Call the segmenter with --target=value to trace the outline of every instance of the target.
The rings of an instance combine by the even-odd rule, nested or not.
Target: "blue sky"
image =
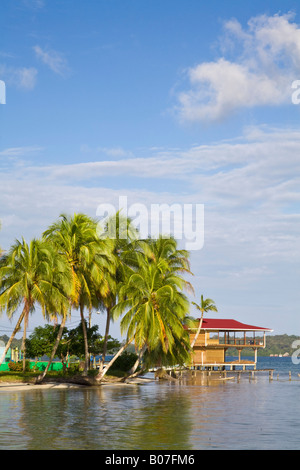
[[[220,313],[213,315],[271,328],[275,334],[299,334],[299,260],[300,106],[292,102],[292,83],[300,78],[300,19],[297,1],[234,1],[166,0],[162,1],[108,0],[2,0],[0,23],[0,79],[6,83],[6,105],[0,105],[0,219],[2,224],[0,243],[7,250],[16,238],[38,236],[62,213],[84,212],[95,217],[98,205],[108,203],[118,207],[119,196],[126,196],[129,204],[204,204],[204,248],[190,251],[196,302],[203,295],[215,300]],[[13,325],[3,315],[0,321],[0,333],[9,332]],[[30,318],[30,330],[42,322],[38,314]],[[104,319],[95,315],[95,320],[103,329]],[[80,320],[75,311],[73,323]],[[118,337],[118,324],[112,331]]]

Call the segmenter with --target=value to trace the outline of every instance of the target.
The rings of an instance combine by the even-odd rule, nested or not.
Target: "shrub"
[[[67,372],[71,374],[79,372],[79,363],[70,363],[68,369],[67,367]]]
[[[23,361],[13,362],[12,361],[8,363],[8,368],[9,366],[10,371],[20,372],[23,371]],[[27,360],[25,362],[25,371],[29,371],[30,369],[30,362],[31,361]]]

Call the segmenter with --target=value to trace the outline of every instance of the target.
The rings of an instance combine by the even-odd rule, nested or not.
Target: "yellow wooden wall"
[[[194,349],[193,358],[193,362],[194,364],[217,363],[221,363],[225,361],[225,352],[223,348],[221,349],[211,349],[203,347],[196,347],[195,345]]]

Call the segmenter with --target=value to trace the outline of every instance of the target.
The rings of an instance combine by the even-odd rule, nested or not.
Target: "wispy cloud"
[[[189,88],[178,93],[178,103],[177,112],[181,120],[185,122],[202,121],[216,121],[224,119],[229,115],[242,108],[250,108],[258,106],[276,106],[291,101],[291,84],[300,70],[300,28],[293,20],[293,14],[275,15],[271,17],[263,15],[250,19],[246,29],[235,19],[226,22],[224,26],[225,34],[222,39],[222,48],[223,55],[214,61],[201,63],[185,71]],[[236,59],[229,59],[234,55]]]
[[[204,204],[207,200],[212,205],[234,210],[247,208],[274,207],[280,204],[282,207],[300,201],[299,181],[300,163],[298,156],[300,152],[300,130],[283,130],[255,128],[246,129],[244,136],[232,142],[221,141],[215,144],[195,146],[187,149],[151,150],[147,156],[132,155],[126,159],[121,151],[118,158],[114,153],[114,159],[66,164],[27,166],[18,177],[22,179],[39,178],[49,181],[59,181],[71,184],[109,177],[119,178],[120,183],[129,179],[143,182],[144,187],[152,188],[153,182],[165,178],[189,185],[189,189],[200,197]],[[41,149],[38,147],[4,149],[0,155],[21,156]]]
[[[32,9],[40,9],[44,7],[45,5],[45,0],[22,0],[22,1],[24,5],[25,6]]]
[[[81,146],[81,152],[86,154],[98,156],[98,155],[102,155],[108,157],[112,159],[125,158],[132,157],[134,156],[133,152],[132,152],[121,147],[100,147],[92,148],[88,145],[85,144]]]
[[[31,156],[33,152],[39,152],[43,150],[43,148],[42,147],[34,146],[28,146],[24,147],[18,147],[8,148],[0,151],[0,156],[5,157],[22,157],[31,154]]]
[[[37,74],[38,72],[36,68],[32,67],[16,67],[8,66],[4,64],[0,64],[0,73],[1,77],[7,82],[5,83],[11,84],[21,89],[30,91],[35,87],[37,80]]]
[[[69,72],[69,68],[66,60],[60,52],[53,50],[46,50],[41,48],[41,47],[37,45],[33,47],[34,52],[35,50],[36,57],[42,61],[46,65],[55,73],[63,77],[65,77]]]
[[[235,207],[250,202],[265,203],[273,198],[279,200],[284,194],[287,198],[287,188],[292,186],[297,187],[296,175],[300,173],[300,164],[298,156],[300,151],[300,131],[263,130],[259,128],[246,129],[245,135],[235,142],[221,142],[214,144],[196,146],[186,149],[150,151],[147,157],[137,156],[123,159],[85,162],[68,165],[56,165],[38,168],[37,171],[44,173],[49,178],[71,179],[75,181],[86,180],[90,178],[111,176],[116,177],[137,178],[144,181],[162,178],[186,182],[191,190],[202,191],[205,199],[231,204]],[[296,191],[295,195],[300,194]]]
[[[7,250],[15,238],[39,236],[61,213],[83,212],[95,217],[98,205],[109,203],[119,210],[119,196],[128,196],[128,206],[137,203],[150,208],[151,204],[204,204],[205,212],[203,250],[191,252],[192,271],[196,274],[192,281],[197,292],[212,292],[222,300],[223,315],[236,315],[244,321],[252,315],[254,323],[259,323],[262,310],[270,313],[270,318],[265,324],[275,328],[274,312],[279,308],[284,308],[286,317],[290,314],[292,326],[298,300],[297,281],[299,277],[300,189],[300,129],[288,130],[252,128],[239,138],[185,149],[151,149],[147,158],[137,157],[125,158],[121,156],[116,161],[88,162],[52,165],[32,162],[27,159],[38,153],[30,154],[30,147],[19,147],[2,150],[3,169],[0,190],[1,247]],[[175,186],[165,185],[158,177],[165,177],[176,182]],[[108,187],[112,178],[114,182],[114,188]],[[292,299],[287,307],[286,296]],[[177,191],[180,184],[184,191]],[[248,300],[244,301],[245,292]]]

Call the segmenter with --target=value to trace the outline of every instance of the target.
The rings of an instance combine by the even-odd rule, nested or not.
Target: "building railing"
[[[241,335],[237,337],[235,332],[229,332],[216,332],[213,337],[210,337],[208,332],[199,336],[196,342],[196,346],[207,346],[216,347],[220,346],[229,347],[250,347],[261,348],[265,347],[265,336],[255,337],[255,333],[253,336],[247,336],[245,331],[236,334]]]
[[[211,343],[209,339],[206,344],[217,344],[227,346],[237,346],[254,347],[252,346],[259,347],[264,347],[264,341],[260,339],[249,339],[247,338],[246,340],[239,338],[229,338],[231,339],[227,339],[224,341],[221,340],[216,343],[215,342]]]

